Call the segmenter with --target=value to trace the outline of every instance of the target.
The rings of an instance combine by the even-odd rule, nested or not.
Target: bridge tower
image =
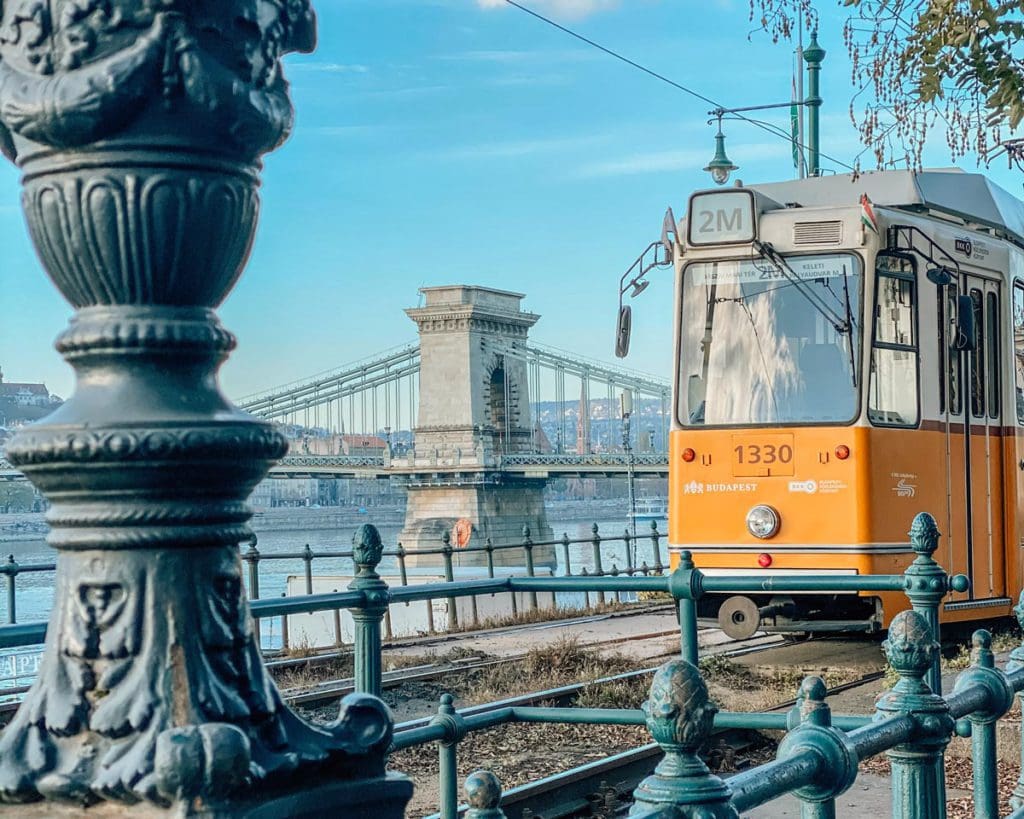
[[[525,348],[528,332],[540,316],[521,310],[523,294],[476,286],[455,285],[423,288],[424,305],[405,311],[419,329],[421,355],[418,414],[413,459],[418,474],[407,479],[408,495],[406,519],[400,542],[407,548],[436,548],[458,520],[467,519],[472,525],[471,545],[482,545],[489,536],[495,545],[520,542],[524,525],[529,527],[534,541],[550,540],[552,535],[543,504],[544,479],[514,479],[501,472],[501,456],[535,452]],[[522,565],[523,555],[517,550],[495,551],[495,563]],[[487,559],[483,553],[456,554],[457,565],[484,565]],[[554,564],[554,549],[536,549],[534,556],[536,565]],[[441,562],[438,555],[430,563]]]

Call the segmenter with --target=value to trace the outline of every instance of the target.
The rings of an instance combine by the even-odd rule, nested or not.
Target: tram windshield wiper
[[[768,243],[754,240],[752,245],[761,257],[773,265],[783,277],[787,279],[839,334],[851,334],[852,324],[847,293],[847,316],[842,316],[833,309],[796,274],[786,260]]]

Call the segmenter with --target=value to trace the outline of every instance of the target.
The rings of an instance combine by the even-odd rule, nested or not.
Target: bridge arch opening
[[[508,376],[503,362],[492,370],[489,381],[489,412],[491,423],[494,429],[495,440],[497,447],[500,451],[506,451],[508,447],[510,416],[508,380]]]

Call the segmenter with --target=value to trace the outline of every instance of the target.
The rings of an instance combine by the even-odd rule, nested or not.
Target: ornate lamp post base
[[[50,500],[51,544],[59,550],[54,608],[39,676],[11,724],[0,734],[0,798],[16,816],[109,815],[281,818],[325,815],[401,816],[412,790],[408,782],[385,774],[384,757],[392,732],[391,715],[380,700],[360,694],[345,699],[338,720],[326,726],[309,725],[285,706],[263,665],[243,589],[237,544],[251,535],[246,497],[288,447],[278,431],[232,407],[219,391],[215,374],[236,343],[213,313],[240,277],[257,225],[260,156],[282,143],[292,127],[292,109],[279,63],[282,53],[313,49],[316,25],[308,0],[222,0],[212,3],[154,0],[50,0],[46,3],[0,3],[0,149],[23,170],[23,203],[30,232],[46,272],[78,312],[56,346],[77,372],[76,393],[59,410],[9,443],[8,456]]]
[[[305,786],[288,793],[268,794],[258,799],[237,799],[225,804],[181,804],[168,808],[145,804],[130,807],[109,803],[98,804],[84,812],[81,806],[40,803],[0,809],[0,817],[7,813],[28,819],[83,819],[122,819],[128,811],[134,819],[263,819],[319,819],[326,815],[384,818],[404,816],[402,808],[412,796],[413,786],[407,778],[396,774],[389,774],[383,777],[349,782]]]

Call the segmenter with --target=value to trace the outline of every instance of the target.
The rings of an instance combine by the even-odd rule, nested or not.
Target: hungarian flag
[[[873,205],[867,194],[863,193],[860,199],[861,211],[861,222],[864,227],[877,235],[879,232],[877,219],[873,209]]]

